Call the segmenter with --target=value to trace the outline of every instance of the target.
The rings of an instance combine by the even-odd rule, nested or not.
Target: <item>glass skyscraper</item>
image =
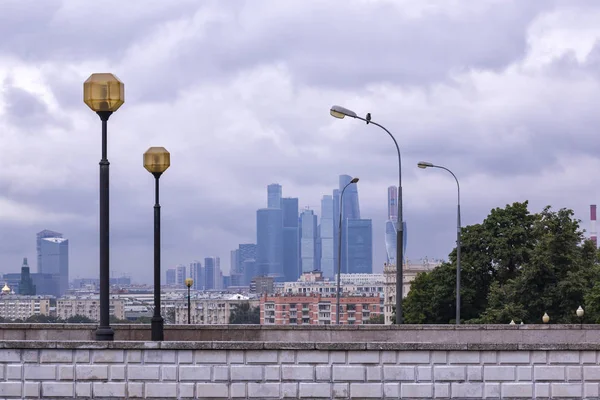
[[[296,281],[300,275],[299,236],[299,219],[298,198],[282,198],[281,202],[283,225],[283,268],[285,281]]]
[[[282,189],[281,185],[275,183],[267,186],[268,197],[267,202],[267,208],[281,208]]]
[[[281,208],[267,208],[257,210],[257,273],[258,276],[271,276],[278,280],[284,280],[283,261],[283,217]]]
[[[347,239],[346,253],[347,255],[347,273],[372,273],[373,254],[372,245],[372,221],[369,219],[348,219],[346,222],[346,230],[345,235]]]
[[[321,218],[319,227],[320,247],[320,267],[324,277],[333,278],[334,276],[334,224],[334,203],[332,195],[324,195],[321,201]]]
[[[396,266],[397,240],[398,207],[398,194],[397,187],[391,185],[388,189],[387,206],[388,204],[388,220],[386,221],[385,232],[385,241],[387,257],[387,262]],[[406,222],[403,222],[403,253],[406,261],[406,251],[407,235]]]
[[[40,238],[38,233],[39,246],[38,249],[38,258],[40,273],[45,274],[50,274],[57,279],[57,285],[53,294],[59,297],[65,294],[69,288],[69,254],[68,256],[69,244],[68,239],[61,237],[44,237]]]
[[[312,210],[304,210],[300,215],[300,222],[301,226],[300,251],[302,272],[311,272],[317,269],[318,265],[316,259],[317,217]]]

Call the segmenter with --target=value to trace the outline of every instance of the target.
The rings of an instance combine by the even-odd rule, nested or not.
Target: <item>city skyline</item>
[[[318,210],[322,196],[336,185],[335,177],[344,172],[360,178],[360,213],[372,219],[374,272],[380,272],[385,259],[386,188],[397,183],[397,153],[385,132],[351,119],[335,120],[328,113],[332,104],[345,106],[386,126],[397,138],[402,154],[404,220],[410,230],[406,258],[446,258],[455,244],[456,187],[452,177],[415,168],[420,160],[447,166],[461,181],[463,226],[479,223],[493,208],[529,199],[532,211],[548,206],[571,208],[589,231],[589,205],[599,201],[600,176],[585,173],[600,168],[600,146],[595,129],[600,119],[594,107],[600,98],[598,69],[600,4],[588,1],[482,1],[476,3],[360,1],[253,2],[250,8],[242,2],[155,2],[120,10],[123,2],[87,3],[74,7],[63,1],[37,2],[22,0],[2,12],[0,55],[0,138],[6,165],[0,175],[0,270],[16,273],[26,256],[35,271],[36,249],[32,236],[46,227],[60,230],[70,240],[70,278],[98,276],[98,162],[100,158],[99,120],[82,101],[82,83],[93,72],[113,72],[125,83],[125,104],[111,117],[109,134],[111,181],[110,268],[115,277],[127,274],[139,282],[151,283],[153,216],[153,179],[142,166],[142,154],[149,146],[163,146],[171,152],[172,165],[161,178],[163,269],[203,259],[205,255],[219,255],[227,272],[230,251],[238,243],[254,243],[257,205],[264,205],[264,187],[276,181],[301,202],[298,207]],[[92,29],[80,29],[90,18],[97,22]],[[290,47],[288,37],[295,37],[296,44]]]

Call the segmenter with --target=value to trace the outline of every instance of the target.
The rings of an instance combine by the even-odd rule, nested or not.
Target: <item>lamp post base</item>
[[[164,319],[160,316],[153,316],[151,320],[151,340],[154,341],[163,341],[164,339]]]
[[[101,326],[97,328],[95,332],[95,336],[97,341],[113,341],[114,339],[114,331],[111,326],[105,327]]]

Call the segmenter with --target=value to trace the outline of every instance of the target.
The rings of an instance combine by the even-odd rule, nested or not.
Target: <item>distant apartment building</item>
[[[0,298],[0,317],[7,320],[25,320],[30,317],[36,315],[50,315],[50,300],[48,297],[40,296],[28,296],[5,294],[9,292],[3,291],[3,295]]]
[[[98,296],[91,296],[84,298],[69,297],[58,299],[57,302],[57,316],[62,319],[67,319],[77,315],[87,317],[95,321],[99,321],[100,317],[100,302]],[[114,316],[119,319],[125,319],[125,300],[116,296],[111,296],[109,309],[110,315]]]
[[[405,298],[410,290],[411,284],[419,273],[428,272],[439,266],[443,262],[439,260],[429,260],[426,258],[416,262],[411,262],[410,260],[404,263],[403,268],[403,280],[402,297]],[[384,299],[385,297],[384,306],[385,324],[392,324],[393,307],[396,305],[396,265],[390,264],[384,264],[384,271],[385,286]]]
[[[272,295],[263,295],[260,299],[261,324],[268,325],[327,325],[336,323],[336,294],[327,295],[317,294],[304,295],[294,294]],[[377,294],[364,295],[360,296],[344,296],[340,298],[340,324],[349,325],[365,324],[371,317],[382,314],[382,297]]]
[[[165,285],[170,286],[175,286],[177,281],[177,272],[175,268],[170,268],[166,270],[166,278]]]
[[[385,288],[385,280],[383,274],[341,274],[340,283],[341,293],[348,295],[358,295],[375,293],[378,295],[383,295]],[[309,294],[313,293],[324,294],[335,294],[337,289],[337,275],[332,279],[323,279],[320,271],[310,274],[303,274],[302,278],[296,282],[284,282],[282,291],[286,294]]]
[[[185,285],[185,280],[188,276],[187,275],[187,269],[185,265],[178,265],[176,268],[176,280],[175,284],[180,287],[184,287]]]
[[[274,277],[256,277],[251,280],[250,286],[250,293],[256,294],[254,293],[262,294],[267,293],[269,294],[274,293]]]
[[[249,297],[238,294],[220,298],[191,299],[191,306],[190,319],[192,324],[204,324],[208,325],[223,324],[228,324],[232,310],[243,303],[249,303],[251,307],[256,307],[260,304],[258,299],[251,299]],[[187,299],[173,302],[175,309],[175,324],[187,324],[188,318],[187,309]]]

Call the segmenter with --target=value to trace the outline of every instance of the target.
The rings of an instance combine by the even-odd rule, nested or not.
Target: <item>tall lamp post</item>
[[[456,324],[459,325],[460,323],[460,315],[461,301],[460,297],[461,281],[461,265],[460,261],[461,253],[461,223],[460,200],[460,187],[459,182],[456,176],[452,171],[445,167],[433,164],[429,162],[424,162],[422,161],[417,164],[417,166],[422,169],[431,168],[437,168],[445,170],[451,174],[454,178],[456,182],[458,191],[457,210],[457,263],[456,286]]]
[[[100,177],[99,200],[100,209],[99,242],[100,308],[100,322],[95,334],[96,340],[103,341],[114,341],[114,332],[110,325],[109,303],[110,281],[109,250],[109,162],[107,158],[107,122],[109,118],[124,102],[124,85],[115,75],[108,73],[93,73],[84,83],[84,103],[100,117],[102,125],[102,157],[100,161]]]
[[[346,189],[350,184],[354,184],[358,182],[359,178],[355,177],[347,184],[343,187],[340,197],[340,211],[339,216],[338,239],[338,258],[337,279],[336,312],[336,325],[340,325],[340,298],[341,276],[341,254],[342,240],[342,236],[343,196]]]
[[[187,300],[188,300],[187,304],[188,324],[191,324],[191,293],[190,295],[191,288],[193,284],[193,279],[191,278],[186,278],[185,281],[185,285],[186,285],[188,289],[188,293]]]
[[[397,231],[397,235],[396,276],[396,324],[403,324],[403,311],[402,307],[403,295],[403,238],[404,234],[403,229],[402,198],[402,184],[401,153],[397,141],[390,131],[383,126],[371,120],[371,115],[369,112],[364,119],[354,112],[341,106],[332,106],[330,110],[331,117],[342,119],[346,116],[364,121],[368,124],[376,125],[382,129],[390,136],[394,143],[397,151],[399,168],[398,201],[398,220],[396,225]]]
[[[170,167],[170,153],[163,147],[151,147],[143,155],[144,168],[150,172],[155,177],[155,194],[154,217],[154,312],[151,321],[151,339],[154,341],[160,341],[164,340],[164,320],[161,314],[161,266],[160,223],[159,184],[159,177]]]

